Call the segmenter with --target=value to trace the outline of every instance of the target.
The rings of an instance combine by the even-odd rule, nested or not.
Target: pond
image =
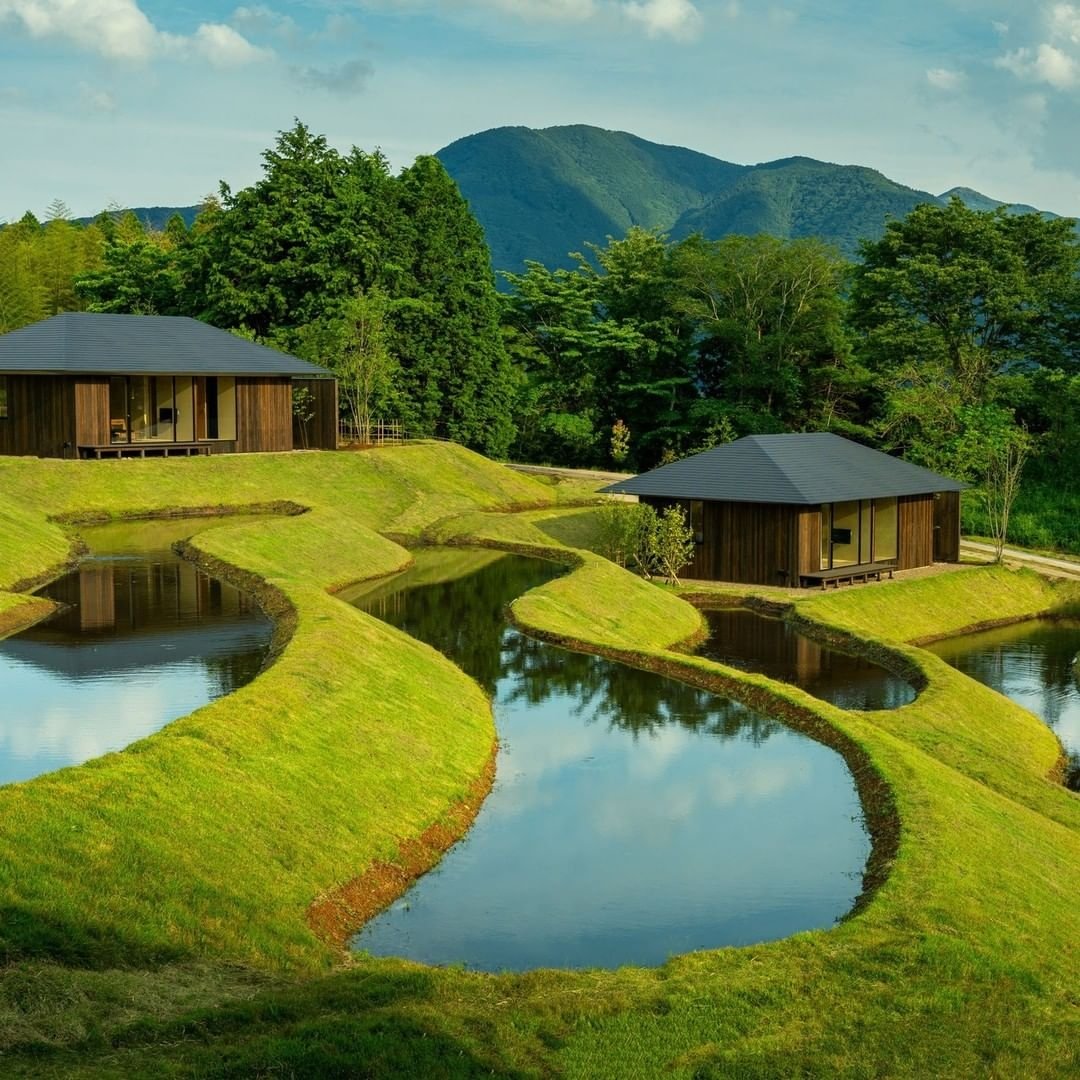
[[[853,907],[870,847],[853,779],[840,755],[758,712],[670,679],[536,641],[506,624],[505,604],[563,571],[551,563],[519,556],[456,549],[418,552],[416,568],[388,582],[356,591],[350,601],[442,651],[492,694],[500,741],[496,784],[468,835],[402,898],[366,925],[352,942],[357,950],[490,971],[658,964],[674,953],[777,939],[805,929],[830,926]]]
[[[894,709],[912,702],[917,693],[910,683],[867,659],[825,646],[802,634],[789,623],[779,619],[763,616],[749,609],[703,610],[711,635],[697,651],[700,655],[739,669],[756,672],[797,685],[811,694],[842,708],[864,710]]]
[[[1038,716],[1056,732],[1069,757],[1067,784],[1074,790],[1080,790],[1080,644],[1080,621],[1043,620],[1033,620],[983,632],[958,636],[925,646],[957,669],[1001,693]]]
[[[120,749],[253,679],[266,659],[273,627],[250,597],[174,555],[170,543],[212,527],[236,522],[236,517],[104,526],[79,530],[92,552],[77,568],[36,593],[66,605],[54,616],[0,643],[0,688],[5,702],[0,714],[0,783],[19,781]]]

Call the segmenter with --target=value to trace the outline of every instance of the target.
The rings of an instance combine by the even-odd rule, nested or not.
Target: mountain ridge
[[[771,233],[785,239],[815,236],[837,245],[848,257],[857,257],[859,240],[879,238],[889,218],[901,218],[922,202],[943,205],[953,196],[977,211],[1006,206],[1014,213],[1037,212],[1050,219],[1058,215],[1023,204],[1008,205],[968,187],[954,187],[939,195],[900,184],[872,167],[828,162],[799,155],[749,165],[730,162],[686,147],[652,142],[631,133],[577,124],[535,128],[518,125],[488,129],[456,140],[436,153],[465,196],[485,231],[495,269],[520,272],[528,259],[553,267],[575,265],[569,254],[620,236],[633,226],[664,232],[677,240],[699,231],[712,240],[732,233]],[[134,207],[135,216],[160,229],[175,211],[190,223],[199,207]]]

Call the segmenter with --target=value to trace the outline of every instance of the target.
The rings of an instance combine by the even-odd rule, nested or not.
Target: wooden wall
[[[288,377],[247,377],[236,379],[237,417],[237,433],[236,448],[238,452],[259,452],[290,451],[293,447],[292,380]]]
[[[939,492],[935,498],[934,507],[934,561],[951,562],[960,562],[961,513],[961,492]]]
[[[898,502],[899,524],[899,543],[897,568],[903,570],[930,565],[934,560],[934,528],[935,498],[932,494],[899,497]]]
[[[703,543],[698,546],[694,560],[681,576],[692,579],[729,581],[737,583],[778,585],[797,584],[800,567],[800,538],[810,532],[803,507],[778,504],[716,502],[703,503]],[[641,501],[661,510],[676,500],[642,497]]]
[[[83,446],[97,446],[110,444],[110,381],[108,377],[95,377],[87,376],[74,379],[75,418],[76,422],[76,444]]]
[[[74,380],[69,376],[21,375],[7,375],[8,417],[0,420],[0,455],[52,457],[76,456],[75,444],[76,440]]]
[[[336,450],[338,444],[339,422],[339,409],[337,381],[332,379],[293,379],[293,389],[305,388],[311,392],[314,398],[314,417],[307,425],[306,449]],[[299,449],[306,447],[300,423],[293,417],[293,447]]]

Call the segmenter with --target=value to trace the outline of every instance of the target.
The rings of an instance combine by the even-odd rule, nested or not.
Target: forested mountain
[[[154,231],[163,231],[170,219],[175,215],[179,216],[187,226],[192,225],[201,208],[199,204],[185,207],[167,207],[159,206],[130,208],[121,212],[131,214],[145,227]],[[75,219],[75,223],[85,225],[94,221],[92,216]]]
[[[566,253],[579,250],[588,242],[603,243],[607,236],[623,236],[632,225],[667,232],[676,240],[698,231],[712,240],[726,235],[767,233],[783,239],[817,237],[837,245],[846,256],[856,255],[859,239],[880,239],[887,220],[904,218],[919,203],[944,205],[953,193],[973,209],[987,209],[1002,204],[969,189],[955,189],[940,196],[903,186],[867,167],[829,164],[800,156],[752,166],[735,165],[687,149],[652,143],[630,134],[579,125],[536,130],[522,127],[498,128],[461,139],[436,154],[462,191],[485,230],[496,268],[518,271],[528,259],[550,266],[574,266]]]
[[[990,210],[1004,204],[969,188],[955,188],[940,195],[906,187],[865,166],[831,164],[799,156],[751,166],[730,163],[686,148],[653,143],[631,134],[581,124],[538,129],[517,126],[493,129],[459,139],[436,154],[467,200],[484,229],[495,269],[519,272],[530,259],[551,267],[576,265],[568,253],[583,250],[588,243],[603,244],[608,236],[621,237],[632,227],[663,231],[676,240],[700,231],[706,238],[765,233],[784,239],[816,237],[837,245],[847,257],[856,257],[860,239],[880,239],[887,220],[904,218],[920,202],[944,206],[953,195],[973,210]],[[130,212],[147,227],[160,231],[175,212],[190,226],[199,207],[136,207]],[[1010,212],[1034,212],[1034,208],[1018,204]]]

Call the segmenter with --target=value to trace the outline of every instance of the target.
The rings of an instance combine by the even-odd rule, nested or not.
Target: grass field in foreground
[[[326,587],[394,568],[406,555],[373,529],[551,548],[584,537],[575,511],[493,514],[501,506],[553,502],[553,490],[441,446],[353,458],[329,455],[197,461],[199,485],[172,483],[189,462],[66,465],[0,462],[0,502],[59,547],[45,512],[152,508],[199,490],[203,502],[292,500],[315,508],[303,517],[216,530],[199,541],[212,554],[270,578],[298,608],[297,632],[281,661],[247,688],[119,755],[0,792],[0,936],[10,961],[0,974],[0,1067],[15,1075],[743,1077],[814,1076],[1065,1076],[1078,1067],[1076,943],[1080,938],[1080,800],[1045,779],[1059,751],[1052,735],[1033,717],[903,641],[933,627],[986,621],[985,611],[1041,610],[1070,600],[1028,573],[981,569],[880,588],[847,590],[799,604],[805,616],[873,638],[922,668],[929,686],[913,704],[892,713],[847,713],[762,677],[730,674],[751,694],[810,712],[832,724],[888,784],[900,818],[899,848],[887,879],[864,911],[836,928],[762,946],[690,954],[655,970],[482,976],[386,960],[323,974],[330,958],[303,926],[305,903],[440,813],[476,770],[492,739],[487,705],[466,679],[434,655],[326,595]],[[697,615],[671,593],[586,556],[582,567],[516,602],[518,621],[600,648],[638,649],[642,661],[684,665],[688,678],[709,679],[720,666],[666,651],[697,628]],[[0,553],[34,566],[19,534],[0,528]]]

